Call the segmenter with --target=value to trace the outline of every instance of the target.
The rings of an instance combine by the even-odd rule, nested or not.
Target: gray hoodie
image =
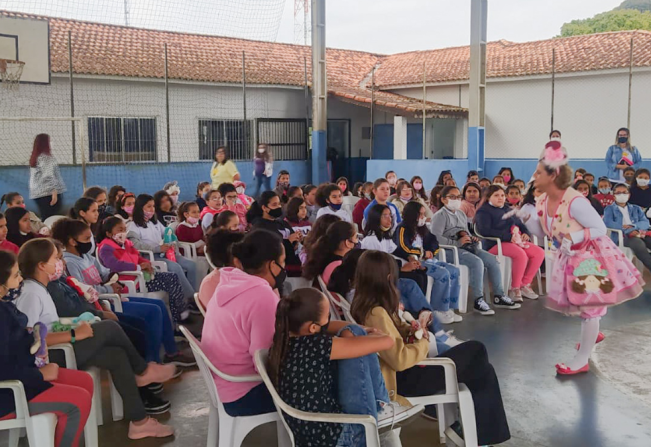
[[[453,245],[459,247],[462,245],[459,241],[457,235],[460,231],[464,231],[469,234],[467,222],[467,216],[460,210],[453,212],[445,207],[443,207],[434,214],[431,221],[430,232],[436,236],[440,244],[447,245]]]
[[[100,294],[109,294],[113,292],[111,287],[102,285],[108,278],[110,271],[99,264],[93,256],[86,254],[81,257],[68,252],[64,252],[63,257],[66,263],[67,269],[70,275],[85,284],[92,286]]]

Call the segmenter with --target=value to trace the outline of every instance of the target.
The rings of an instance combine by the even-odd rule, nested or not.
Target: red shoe
[[[587,364],[583,367],[577,370],[573,370],[567,367],[565,364],[561,363],[562,364],[555,364],[558,376],[559,375],[573,375],[581,373],[588,372],[589,370],[589,364]]]
[[[601,332],[599,332],[595,344],[599,344],[600,343],[605,339],[605,335]],[[576,347],[576,351],[580,349],[580,343],[577,343]]]

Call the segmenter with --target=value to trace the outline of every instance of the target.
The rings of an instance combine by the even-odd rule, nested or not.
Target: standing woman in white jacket
[[[256,181],[256,188],[253,196],[255,200],[258,198],[261,192],[271,190],[270,179],[273,174],[273,158],[270,152],[267,144],[263,143],[259,144],[253,161],[254,165],[254,169],[253,174]],[[261,189],[264,183],[264,188],[262,191]]]
[[[29,161],[30,169],[29,192],[31,199],[35,200],[40,212],[40,217],[43,221],[49,217],[60,213],[62,198],[62,194],[66,191],[66,187],[61,175],[57,161],[51,153],[50,138],[49,134],[40,134],[35,137],[32,154]]]

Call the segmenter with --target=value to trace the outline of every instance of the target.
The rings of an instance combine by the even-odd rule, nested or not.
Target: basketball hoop
[[[19,86],[19,82],[22,75],[25,63],[21,61],[2,59],[0,59],[0,81],[2,81],[4,89],[17,90]]]

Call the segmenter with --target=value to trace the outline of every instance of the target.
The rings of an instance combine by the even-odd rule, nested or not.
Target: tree
[[[651,11],[651,0],[625,0],[614,10],[623,10],[627,9],[632,10],[637,10],[642,12],[647,11]]]
[[[575,20],[564,24],[561,29],[561,37],[616,31],[631,30],[646,30],[651,31],[651,11],[646,11],[642,12],[637,10],[625,9],[618,9],[607,12],[598,14],[591,18],[579,20]],[[640,4],[642,0],[633,0]]]

